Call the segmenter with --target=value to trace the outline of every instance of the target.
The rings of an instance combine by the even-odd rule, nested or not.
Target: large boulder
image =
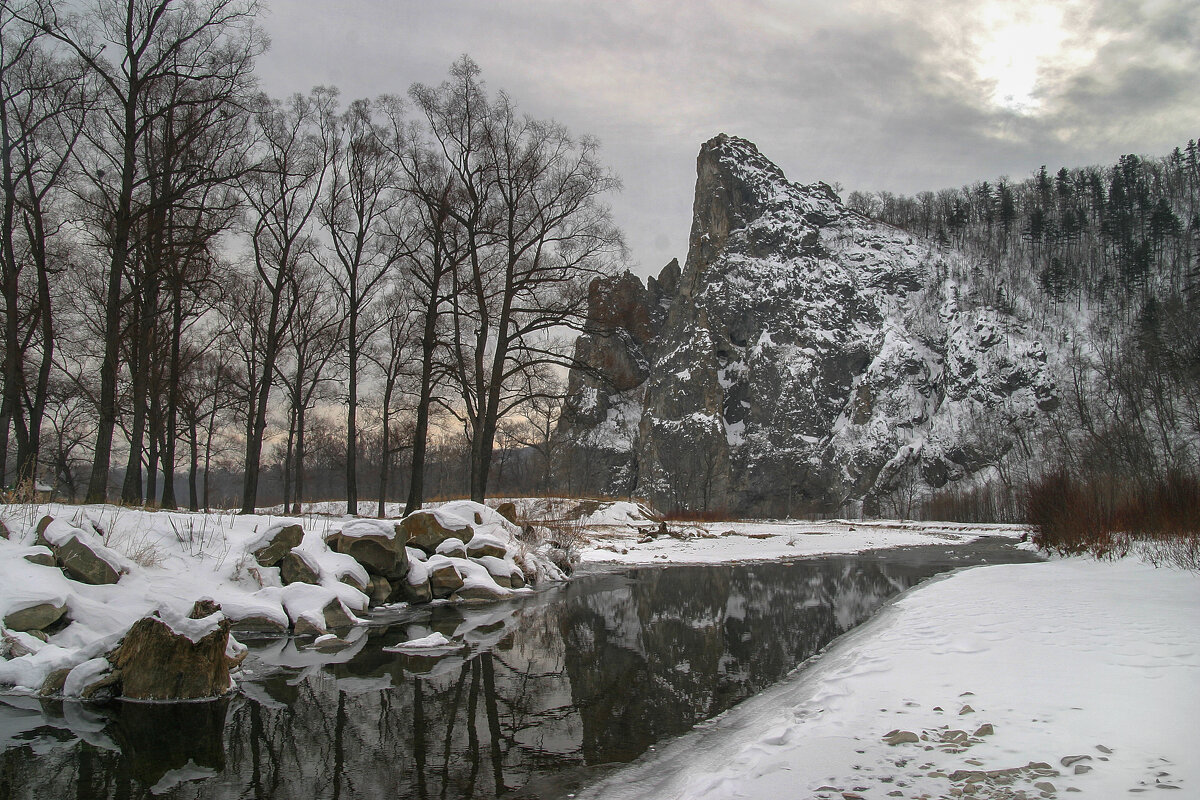
[[[417,547],[429,554],[435,554],[439,545],[449,538],[457,539],[465,544],[471,541],[475,531],[469,523],[450,517],[442,518],[434,511],[417,511],[404,518],[399,524],[399,528],[403,535],[404,543],[410,546]]]
[[[494,587],[481,584],[460,587],[449,599],[463,601],[493,601],[507,598],[511,595],[498,586]]]
[[[299,550],[290,550],[278,563],[282,579],[285,584],[297,583],[320,584],[320,579],[319,565],[312,561],[310,557]]]
[[[350,521],[341,530],[327,539],[328,544],[336,552],[350,556],[372,574],[383,576],[390,581],[398,580],[406,574],[408,569],[408,558],[404,543],[405,536],[398,525],[384,521],[363,519]]]
[[[260,538],[249,547],[259,565],[266,567],[271,567],[275,566],[298,545],[302,542],[304,535],[302,526],[294,523],[279,523],[268,528]]]
[[[288,632],[288,625],[274,616],[263,614],[256,614],[252,613],[232,621],[231,631],[238,633],[284,634]]]
[[[433,590],[429,580],[424,580],[418,583],[413,583],[407,580],[401,583],[401,595],[403,600],[411,604],[420,604],[432,602],[433,597]]]
[[[227,693],[232,686],[226,654],[231,623],[219,610],[200,616],[215,607],[212,603],[197,603],[192,616],[184,617],[164,609],[155,616],[141,618],[133,625],[109,660],[121,671],[122,697],[138,700],[194,700],[218,697]]]
[[[108,556],[107,549],[85,540],[80,536],[71,536],[56,548],[56,558],[68,576],[79,582],[94,585],[117,584],[121,573],[120,565],[114,563]]]
[[[372,604],[379,605],[389,602],[394,588],[386,578],[376,575],[371,577],[369,584],[365,589],[365,592],[368,596]]]
[[[10,630],[26,632],[33,631],[41,631],[57,622],[67,611],[66,603],[43,602],[31,605],[24,608],[9,611],[4,617],[4,626]]]
[[[503,559],[507,556],[507,548],[504,542],[494,535],[481,534],[474,537],[467,547],[467,553],[471,558],[491,557]]]

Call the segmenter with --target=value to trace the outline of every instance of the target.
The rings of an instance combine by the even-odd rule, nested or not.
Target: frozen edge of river
[[[1200,766],[1192,756],[1194,721],[1200,717],[1200,575],[1171,569],[1158,569],[1129,558],[1109,564],[1080,559],[963,569],[909,591],[777,685],[605,779],[581,795],[590,798],[654,798],[884,797],[952,797],[966,789],[978,797],[1038,797],[1079,790],[1090,795],[1136,792],[1162,784],[1193,791],[1200,785]],[[893,731],[912,732],[918,740],[889,745],[884,737]]]

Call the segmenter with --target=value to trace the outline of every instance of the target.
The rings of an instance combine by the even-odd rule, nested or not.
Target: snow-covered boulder
[[[261,536],[250,544],[247,549],[261,566],[268,567],[276,566],[283,558],[303,541],[304,533],[302,525],[291,522],[281,522],[270,526]]]
[[[467,554],[473,558],[492,557],[500,559],[504,559],[508,554],[506,542],[496,535],[491,533],[480,533],[475,536],[467,546]]]
[[[345,524],[341,530],[328,537],[327,542],[335,552],[350,556],[369,572],[393,580],[403,577],[407,571],[407,555],[404,543],[406,537],[395,523],[383,520],[365,519],[355,519]]]
[[[66,612],[67,607],[64,599],[63,603],[47,602],[42,602],[11,610],[5,614],[3,619],[4,627],[16,631],[41,631],[57,622]]]
[[[283,607],[293,624],[295,635],[323,635],[333,631],[349,628],[361,622],[341,599],[336,590],[329,587],[298,583],[289,585],[278,591]]]
[[[61,520],[52,520],[45,525],[39,524],[39,539],[52,550],[58,563],[69,577],[79,582],[94,585],[116,584],[121,575],[130,573],[135,566],[127,558],[105,545],[96,534],[73,526]]]
[[[211,600],[196,602],[191,616],[184,616],[164,607],[156,615],[139,619],[124,637],[120,646],[109,658],[120,672],[121,695],[126,698],[140,700],[193,700],[217,697],[226,694],[233,687],[228,657],[230,621]],[[71,695],[74,670],[64,686],[64,694]]]
[[[285,584],[297,583],[320,584],[320,565],[312,557],[297,549],[292,549],[278,563],[281,576]]]
[[[448,598],[456,591],[463,586],[463,579],[456,567],[457,563],[464,562],[464,559],[452,559],[445,556],[433,555],[424,564],[428,572],[428,580],[432,595],[436,598]]]
[[[446,512],[443,507],[438,509],[417,511],[404,518],[399,524],[406,545],[418,548],[431,555],[437,552],[437,548],[447,539],[457,539],[465,544],[470,541],[474,534],[471,521],[454,514]]]

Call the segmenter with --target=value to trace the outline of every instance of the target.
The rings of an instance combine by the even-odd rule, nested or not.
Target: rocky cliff
[[[592,286],[589,326],[575,354],[583,367],[572,372],[558,435],[573,450],[576,488],[635,494],[663,508],[777,514],[854,509],[902,513],[905,509],[879,507],[984,471],[1019,440],[1022,432],[1058,404],[1054,362],[1018,313],[978,303],[973,287],[958,276],[987,273],[964,262],[963,256],[849,210],[826,183],[794,184],[749,141],[722,134],[701,146],[688,257],[682,269],[674,261],[646,285],[630,273]]]

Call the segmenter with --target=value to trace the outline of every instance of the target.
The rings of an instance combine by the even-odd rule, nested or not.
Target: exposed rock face
[[[497,506],[495,511],[511,523],[518,524],[517,510],[515,504],[511,502],[504,502]]]
[[[408,571],[408,558],[404,543],[405,536],[400,525],[376,520],[355,520],[344,526],[342,531],[331,537],[328,543],[335,551],[352,557],[371,574],[382,576],[391,581],[401,579]]]
[[[946,275],[969,273],[965,256],[861,216],[845,207],[827,184],[794,185],[748,141],[721,135],[701,147],[688,258],[681,272],[674,262],[645,287],[630,274],[593,285],[587,332],[577,342],[576,357],[590,369],[572,371],[558,433],[571,445],[588,449],[592,480],[616,472],[610,483],[593,487],[647,498],[659,507],[781,514],[865,503],[865,511],[906,484],[939,487],[990,466],[1012,445],[1011,432],[1059,403],[1048,359],[1031,326],[1011,312],[973,303],[970,289]]]
[[[433,598],[447,598],[463,587],[464,583],[463,579],[453,565],[447,560],[431,564],[429,575],[429,584]]]
[[[287,584],[299,582],[311,584],[319,584],[319,568],[311,562],[299,550],[291,550],[278,562],[282,579]]]

